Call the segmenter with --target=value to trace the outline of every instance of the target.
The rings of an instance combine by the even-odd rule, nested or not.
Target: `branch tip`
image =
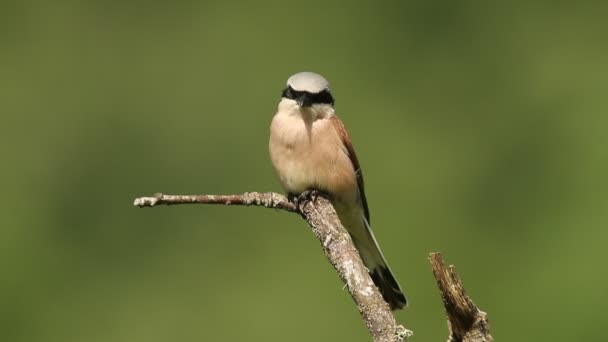
[[[436,281],[442,297],[449,324],[450,334],[449,341],[476,342],[492,342],[493,339],[489,331],[489,325],[486,314],[478,309],[471,299],[467,295],[454,266],[450,264],[446,269],[441,253],[431,253],[429,258]]]

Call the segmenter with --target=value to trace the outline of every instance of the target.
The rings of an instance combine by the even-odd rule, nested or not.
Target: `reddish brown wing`
[[[337,116],[330,117],[330,119],[339,135],[350,159],[353,165],[353,167],[356,173],[361,203],[362,207],[363,207],[365,216],[367,220],[368,224],[370,224],[370,218],[368,206],[364,190],[364,185],[363,174],[358,160],[354,149],[352,144],[351,139],[342,122]]]

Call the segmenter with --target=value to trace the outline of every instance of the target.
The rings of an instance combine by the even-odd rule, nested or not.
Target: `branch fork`
[[[213,204],[257,206],[284,210],[300,214],[307,222],[312,231],[319,241],[324,253],[349,291],[363,319],[375,342],[397,342],[406,341],[413,333],[402,325],[398,325],[388,305],[373,282],[357,251],[348,233],[341,223],[329,199],[323,194],[306,199],[299,198],[295,203],[281,194],[270,192],[249,192],[239,195],[169,195],[158,193],[150,197],[135,198],[134,205],[140,207],[153,207],[159,205],[198,204]],[[439,253],[432,253],[430,259],[435,277],[441,293],[449,320],[450,336],[449,342],[469,342],[492,341],[485,313],[481,312],[466,295],[453,266],[447,270]]]

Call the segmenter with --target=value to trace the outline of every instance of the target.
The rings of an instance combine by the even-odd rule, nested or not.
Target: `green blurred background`
[[[455,264],[476,304],[489,313],[494,337],[506,341],[599,341],[605,339],[605,309],[608,304],[606,253],[608,213],[607,189],[608,27],[605,22],[607,6],[598,2],[537,1],[492,3],[484,1],[303,2],[265,1],[250,2],[46,1],[3,1],[0,7],[0,77],[2,214],[0,218],[0,340],[60,342],[103,341],[369,341],[369,336],[351,300],[303,221],[294,215],[260,208],[186,206],[139,209],[132,207],[133,197],[155,193],[233,193],[280,190],[267,154],[268,127],[287,76],[299,71],[314,70],[330,79],[340,115],[351,133],[366,175],[367,192],[377,238],[410,300],[410,308],[397,313],[398,319],[415,332],[415,341],[443,341],[448,337],[444,314],[427,259],[428,252],[441,251],[448,262]]]

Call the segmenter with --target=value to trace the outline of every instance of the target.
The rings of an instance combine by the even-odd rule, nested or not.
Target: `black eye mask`
[[[303,104],[308,106],[316,104],[328,104],[333,105],[335,101],[328,88],[318,93],[312,93],[305,91],[297,91],[289,86],[282,91],[282,97],[298,101],[300,99]]]

